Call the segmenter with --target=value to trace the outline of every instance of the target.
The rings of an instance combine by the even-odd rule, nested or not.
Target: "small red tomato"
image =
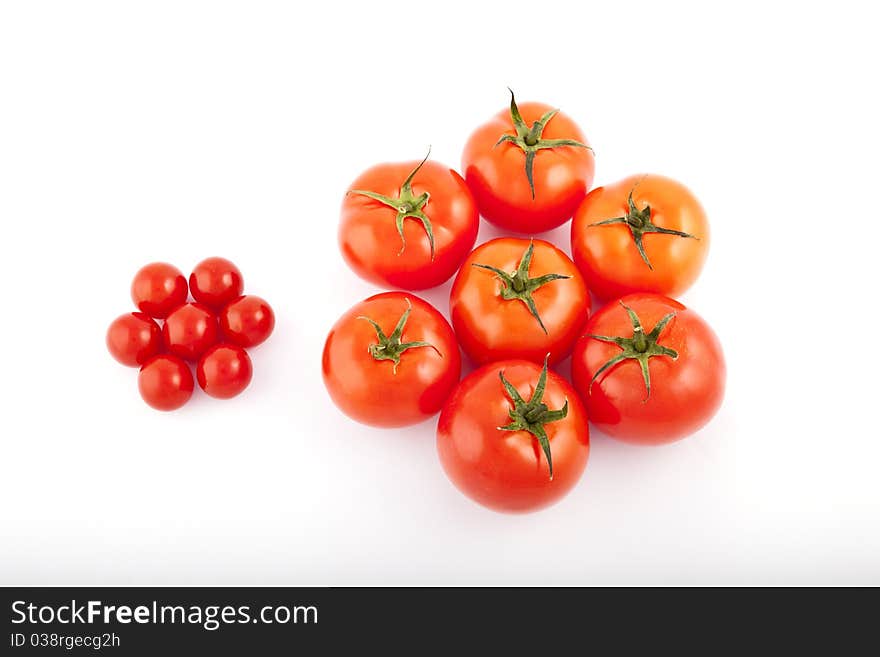
[[[231,398],[242,392],[250,383],[253,371],[251,361],[246,351],[242,348],[235,345],[220,344],[212,347],[204,353],[198,363],[196,373],[199,386],[210,396],[221,399]]]
[[[188,365],[178,357],[171,355],[158,355],[146,363],[139,373],[138,382],[140,393],[146,403],[157,410],[170,411],[181,407],[191,398],[194,388],[193,376]]]
[[[376,284],[392,288],[423,289],[440,285],[452,276],[473,246],[478,233],[479,217],[475,202],[465,182],[457,172],[437,162],[423,161],[380,164],[366,171],[354,181],[343,202],[339,232],[339,242],[342,253],[349,266],[361,277]]]
[[[487,365],[473,372],[460,383],[443,407],[437,429],[437,447],[441,463],[449,479],[468,497],[493,510],[509,512],[533,511],[558,501],[578,482],[586,466],[589,453],[589,431],[586,412],[574,389],[561,377],[544,366],[521,360],[506,360]]]
[[[464,352],[478,365],[505,359],[523,358],[540,364],[549,352],[551,365],[567,356],[579,336],[589,314],[589,294],[580,273],[572,261],[560,250],[547,241],[513,238],[496,238],[477,247],[467,259],[455,280],[450,293],[450,312],[453,326]]]
[[[219,257],[210,257],[197,264],[190,276],[189,281],[190,290],[195,300],[215,310],[218,310],[243,294],[243,278],[239,269],[229,260]]]
[[[602,309],[585,325],[585,334],[575,345],[572,362],[572,377],[574,385],[586,403],[591,422],[609,436],[634,444],[653,445],[671,442],[683,438],[699,429],[713,417],[722,402],[726,372],[721,346],[716,335],[700,316],[673,299],[650,293],[639,293],[626,296]]]
[[[195,361],[210,347],[218,341],[218,330],[216,317],[209,308],[199,303],[187,303],[177,309],[168,316],[163,327],[163,340],[168,351],[187,360]]]
[[[186,301],[188,292],[186,279],[180,270],[172,265],[160,262],[146,265],[138,271],[133,280],[131,287],[131,293],[132,299],[139,310],[154,318],[164,319],[175,309]]]
[[[385,427],[399,427],[419,423],[437,413],[459,379],[461,364],[459,351],[452,328],[441,314],[431,305],[415,295],[399,292],[388,292],[368,298],[347,311],[332,328],[325,343],[322,361],[324,383],[335,404],[348,416],[364,424]]]
[[[228,304],[221,312],[219,316],[221,330],[226,339],[233,343],[246,348],[257,346],[266,340],[272,333],[275,323],[274,313],[268,303],[260,297],[253,295],[245,295]]]
[[[462,168],[466,181],[474,196],[481,215],[490,222],[504,229],[529,234],[549,230],[562,224],[570,218],[592,184],[595,165],[592,151],[582,132],[572,119],[550,106],[539,103],[524,103],[517,106],[511,91],[510,108],[502,111],[475,131],[467,141],[462,157]]]
[[[112,322],[108,329],[106,336],[106,344],[109,351],[114,358],[123,365],[134,367],[140,366],[159,352],[162,343],[161,336],[161,330],[156,322],[145,313],[135,312],[121,315]]]

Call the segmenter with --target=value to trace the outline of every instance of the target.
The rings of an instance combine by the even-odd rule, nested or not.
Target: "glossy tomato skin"
[[[509,110],[505,109],[477,129],[468,139],[462,157],[462,168],[466,181],[474,196],[481,215],[490,222],[504,229],[521,233],[537,233],[557,227],[570,218],[592,184],[595,168],[593,153],[589,149],[577,147],[560,147],[537,151],[533,171],[535,191],[534,200],[525,172],[525,153],[518,146],[508,143],[495,145],[503,134],[516,134]],[[564,112],[560,112],[546,124],[542,137],[549,139],[571,139],[590,145],[580,129]],[[520,114],[529,126],[553,107],[541,103],[528,102],[519,105]]]
[[[483,364],[504,359],[521,358],[541,363],[549,352],[551,364],[558,362],[569,354],[589,316],[590,298],[582,276],[571,260],[558,248],[543,240],[532,240],[534,248],[529,274],[533,278],[552,273],[571,276],[567,279],[552,281],[534,291],[533,297],[538,312],[547,330],[546,334],[522,300],[505,300],[499,295],[503,284],[493,272],[473,266],[478,263],[491,265],[507,272],[516,270],[531,240],[518,238],[498,238],[483,244],[473,251],[462,266],[450,292],[450,314],[453,326],[463,350],[474,363]]]
[[[229,260],[219,257],[210,257],[196,265],[189,279],[189,287],[194,299],[212,309],[217,311],[243,294],[243,278],[239,269]]]
[[[675,180],[654,174],[629,176],[616,183],[592,189],[575,212],[571,230],[571,239],[573,259],[583,274],[591,291],[602,299],[612,299],[639,291],[676,296],[688,289],[698,277],[707,256],[710,240],[709,226],[704,209],[688,188]],[[628,196],[634,189],[633,200],[638,210],[650,205],[652,222],[659,227],[680,231],[693,235],[698,239],[685,238],[666,234],[650,233],[643,235],[643,245],[653,270],[644,262],[638,251],[629,228],[622,224],[589,227],[593,223],[627,215]]]
[[[625,359],[608,370],[590,387],[590,379],[601,366],[620,351],[618,346],[583,336],[575,346],[572,361],[572,378],[575,387],[585,402],[592,423],[604,433],[625,442],[642,445],[657,445],[676,441],[693,433],[702,427],[715,415],[723,399],[726,376],[726,368],[721,345],[715,333],[699,315],[673,299],[649,293],[639,293],[623,297],[622,301],[636,312],[646,333],[664,316],[674,311],[675,316],[661,333],[657,342],[678,352],[677,360],[664,356],[649,358],[651,392],[646,402],[646,390],[639,362]],[[587,334],[631,337],[633,329],[625,310],[617,302],[609,304],[596,313],[584,329]]]
[[[244,295],[224,307],[219,316],[219,322],[222,333],[226,340],[239,346],[247,348],[254,347],[264,342],[273,332],[275,324],[275,315],[270,305],[263,299],[255,295]]]
[[[397,231],[395,210],[373,199],[349,192],[343,200],[338,238],[340,249],[346,262],[358,276],[379,286],[412,290],[426,289],[442,284],[453,275],[474,245],[478,233],[479,217],[475,202],[465,182],[459,174],[445,165],[429,160],[424,163],[413,179],[413,193],[417,196],[427,191],[431,197],[422,210],[431,221],[435,242],[435,252],[432,260],[429,238],[420,220],[406,217],[403,224],[405,248]],[[370,168],[353,181],[349,189],[368,190],[396,199],[401,185],[419,162],[410,162],[381,164]]]
[[[174,311],[167,318],[162,329],[164,345],[169,352],[185,360],[196,361],[209,348],[217,342],[219,333],[216,317],[209,307],[196,302],[184,304]]]
[[[145,402],[153,408],[162,411],[171,411],[180,408],[191,398],[194,388],[193,377],[189,367],[181,358],[168,354],[163,354],[154,357],[145,364],[139,372],[138,383],[140,393]]]
[[[504,431],[497,429],[510,422],[508,413],[512,406],[499,378],[500,370],[524,398],[531,398],[542,367],[529,361],[506,360],[487,365],[473,372],[460,383],[442,409],[437,431],[437,448],[441,463],[449,479],[468,497],[493,510],[507,512],[525,512],[538,510],[560,500],[579,480],[586,466],[589,453],[589,431],[586,412],[574,389],[561,377],[550,369],[543,399],[550,409],[561,409],[568,399],[569,411],[566,418],[544,425],[550,444],[554,470],[553,480],[549,476],[548,465],[536,438],[527,431]]]
[[[131,297],[137,308],[142,312],[154,318],[164,319],[175,309],[185,302],[188,292],[186,279],[180,270],[168,263],[156,262],[145,266],[136,273],[131,286]]]
[[[135,312],[121,315],[114,320],[109,327],[106,336],[106,344],[109,351],[114,358],[122,364],[131,367],[140,367],[160,351],[162,344],[161,330],[156,322],[145,313]]]
[[[326,339],[322,361],[323,381],[335,404],[349,417],[364,424],[380,427],[398,427],[416,424],[429,418],[438,412],[460,378],[461,360],[454,333],[445,318],[431,305],[417,296],[401,292],[387,292],[369,298],[355,305],[336,322]],[[375,360],[368,350],[371,345],[377,343],[377,333],[370,323],[358,317],[367,317],[378,323],[386,335],[390,335],[408,307],[408,300],[412,309],[402,334],[403,342],[426,342],[436,347],[415,347],[402,352],[396,372],[392,360]]]
[[[218,344],[207,350],[199,360],[196,371],[196,378],[200,387],[210,396],[220,399],[228,399],[236,396],[246,389],[252,380],[253,370],[252,363],[246,351],[237,345],[225,344]]]

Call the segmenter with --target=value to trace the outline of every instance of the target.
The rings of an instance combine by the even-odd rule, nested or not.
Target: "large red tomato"
[[[388,292],[371,297],[353,307],[338,320],[327,337],[322,360],[324,382],[331,397],[338,407],[351,418],[368,425],[388,427],[396,427],[418,423],[437,413],[459,379],[461,363],[458,347],[452,329],[440,313],[425,301],[414,295],[400,292]]]
[[[573,258],[584,276],[591,291],[603,299],[611,299],[634,292],[643,291],[675,296],[683,292],[695,281],[701,270],[709,248],[709,225],[703,208],[691,192],[683,185],[671,179],[656,175],[638,175],[592,190],[578,207],[572,223],[571,236]]]
[[[673,299],[649,293],[640,293],[627,296],[597,312],[584,329],[586,333],[575,346],[572,362],[573,384],[586,403],[591,422],[607,434],[624,441],[639,444],[660,444],[675,441],[697,431],[713,417],[722,402],[726,372],[721,346],[715,333],[696,313]]]
[[[522,233],[542,232],[559,226],[570,218],[592,184],[595,166],[593,153],[579,127],[566,115],[545,104],[529,102],[518,106],[511,91],[510,110],[503,110],[473,133],[466,144],[462,158],[462,170],[482,216],[502,228]]]
[[[573,388],[557,374],[529,361],[505,360],[478,369],[463,380],[444,406],[437,429],[437,446],[442,466],[450,479],[465,495],[494,510],[513,512],[533,511],[557,501],[575,485],[585,469],[589,452],[589,432],[586,412]]]
[[[589,295],[582,277],[572,261],[560,250],[547,241],[512,238],[498,238],[479,246],[466,260],[451,290],[450,310],[453,326],[463,349],[473,361],[479,364],[510,358],[523,358],[539,364],[549,352],[551,364],[567,356],[588,317],[590,304]]]
[[[339,242],[342,253],[349,266],[361,277],[378,285],[415,290],[437,286],[450,278],[473,246],[477,235],[479,218],[475,203],[463,179],[453,169],[427,159],[420,162],[388,163],[375,166],[360,175],[352,184],[343,202],[339,232]]]

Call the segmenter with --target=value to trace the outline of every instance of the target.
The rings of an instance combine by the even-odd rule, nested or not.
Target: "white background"
[[[4,2],[0,8],[0,405],[0,583],[354,584],[469,583],[880,583],[880,433],[877,426],[878,105],[876,91],[877,38],[869,3],[650,3],[620,2],[249,3]],[[335,410],[320,381],[320,355],[326,331],[346,308],[376,291],[346,269],[334,241],[340,201],[351,179],[374,162],[417,159],[432,145],[432,158],[456,167],[469,131],[507,104],[507,84],[523,99],[558,105],[580,123],[597,153],[597,185],[645,170],[680,178],[698,194],[709,213],[714,238],[704,274],[683,299],[714,325],[725,347],[730,372],[725,404],[709,427],[684,442],[657,449],[624,446],[594,432],[591,460],[580,484],[557,507],[529,516],[498,515],[474,505],[447,482],[435,455],[434,420],[414,428],[383,432],[356,425]],[[246,289],[272,302],[279,318],[273,339],[252,353],[256,378],[244,396],[222,403],[199,394],[180,412],[161,415],[138,398],[135,371],[117,365],[104,350],[105,325],[130,308],[129,279],[143,263],[164,259],[186,270],[208,254],[233,258],[245,275]],[[424,295],[446,313],[448,284]],[[567,248],[567,229],[550,234]],[[497,233],[483,225],[480,241]]]

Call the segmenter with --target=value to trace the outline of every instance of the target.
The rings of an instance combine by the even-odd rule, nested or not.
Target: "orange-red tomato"
[[[161,330],[156,322],[144,313],[137,312],[121,315],[112,322],[106,334],[106,345],[112,356],[121,364],[132,367],[142,366],[145,362],[158,353],[162,345]]]
[[[567,356],[589,315],[590,299],[582,277],[572,261],[558,248],[546,241],[515,238],[499,238],[485,243],[474,250],[464,263],[451,289],[450,310],[453,327],[464,351],[475,363],[482,364],[504,359],[523,358],[540,364],[549,352],[551,364]]]
[[[481,367],[463,380],[444,406],[437,428],[437,447],[441,463],[448,477],[464,494],[481,504],[497,511],[518,512],[533,511],[557,501],[576,484],[586,467],[589,451],[589,432],[586,412],[574,389],[560,376],[530,361],[506,360]]]
[[[656,175],[637,175],[590,191],[577,210],[572,223],[571,236],[573,258],[586,279],[589,289],[602,299],[611,299],[634,292],[642,291],[675,296],[685,291],[697,279],[705,260],[709,245],[709,226],[703,208],[688,188],[672,179]]]
[[[594,315],[585,328],[586,335],[576,343],[572,360],[572,376],[574,385],[584,400],[592,423],[608,435],[627,442],[650,445],[675,441],[697,431],[713,417],[722,402],[726,375],[725,363],[719,340],[708,324],[694,312],[675,300],[655,294],[640,293],[627,296],[606,306]]]
[[[153,318],[164,319],[175,309],[186,302],[188,291],[186,279],[180,270],[170,264],[159,262],[155,262],[144,266],[136,273],[131,286],[131,297],[137,308]]]
[[[542,232],[559,226],[570,218],[592,183],[595,166],[593,154],[580,128],[566,115],[545,104],[530,102],[517,106],[511,93],[511,107],[500,112],[471,135],[462,154],[462,170],[476,201],[481,215],[489,221],[505,229],[522,233]]]
[[[369,426],[396,427],[418,423],[437,413],[459,379],[461,366],[459,351],[452,329],[440,313],[425,301],[414,295],[401,292],[388,292],[371,297],[355,305],[338,320],[327,337],[322,360],[324,383],[335,404],[350,417]]]
[[[475,203],[462,177],[449,167],[432,161],[381,164],[368,169],[353,182],[343,202],[339,230],[339,244],[346,262],[361,277],[378,285],[413,290],[434,287],[448,280],[455,272],[474,244],[477,235],[479,218]]]
[[[140,393],[145,402],[155,409],[163,411],[171,411],[181,407],[191,398],[194,388],[193,377],[189,367],[182,359],[170,354],[164,354],[153,357],[141,368],[138,378],[138,384]]]

